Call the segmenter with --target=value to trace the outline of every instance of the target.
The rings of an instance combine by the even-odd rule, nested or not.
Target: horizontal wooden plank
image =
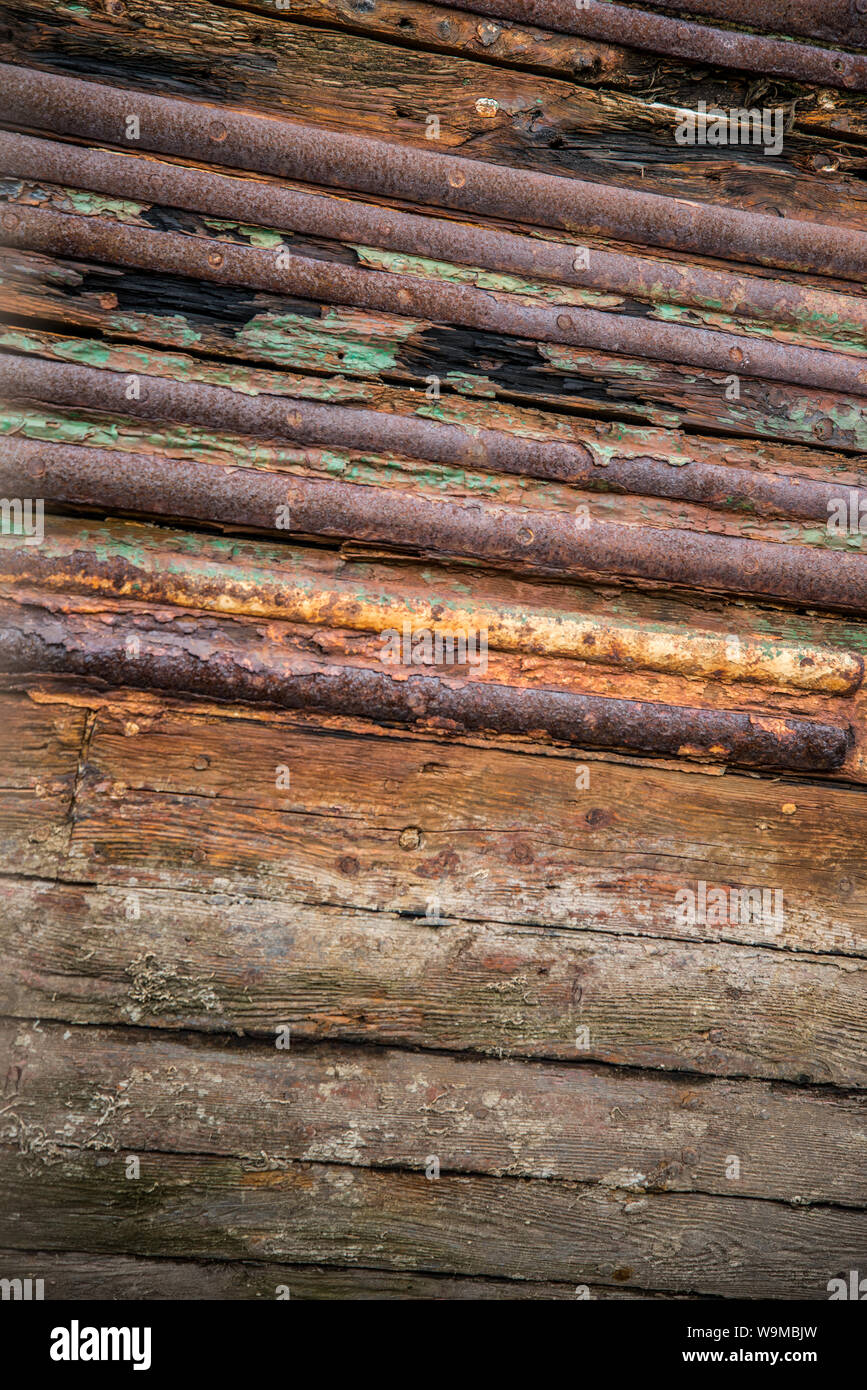
[[[289,1297],[292,1301],[381,1300],[469,1301],[607,1299],[621,1300],[677,1298],[673,1295],[631,1290],[620,1286],[582,1285],[516,1279],[464,1278],[428,1273],[410,1273],[356,1267],[284,1265],[264,1261],[174,1260],[73,1252],[0,1250],[0,1278],[43,1278],[45,1300],[112,1300],[131,1301],[206,1300],[211,1301],[270,1300]]]
[[[863,1100],[820,1090],[795,1090],[761,1082],[671,1078],[590,1066],[554,1066],[321,1044],[240,1046],[227,1040],[176,1040],[138,1030],[103,1030],[0,1022],[0,1061],[9,1084],[0,1117],[0,1142],[43,1145],[104,1151],[194,1153],[282,1161],[324,1162],[425,1171],[434,1156],[441,1172],[593,1182],[615,1192],[686,1191],[824,1204],[867,1205]]]
[[[195,715],[158,701],[141,710],[117,701],[88,714],[65,703],[35,704],[24,696],[0,696],[0,744],[6,764],[30,785],[3,790],[1,862],[8,873],[22,872],[208,891],[230,882],[241,893],[422,917],[434,910],[445,920],[474,920],[713,942],[730,941],[795,951],[864,955],[866,885],[862,868],[860,791],[731,775],[710,778],[670,768],[559,753],[542,759],[529,753],[380,734],[370,738],[281,716],[258,721],[245,711]],[[780,918],[728,911],[723,921],[697,911],[701,883],[729,893],[761,886],[782,894]],[[85,718],[88,742],[71,814],[71,797]],[[679,910],[684,890],[696,893],[694,915]],[[51,739],[58,729],[72,745],[56,751]]]
[[[803,783],[793,788],[751,777],[706,778],[673,770],[556,758],[387,738],[369,740],[244,720],[180,717],[167,712],[158,718],[97,715],[77,801],[70,861],[93,876],[206,889],[228,872],[235,886],[260,895],[285,893],[342,906],[424,915],[435,897],[441,916],[718,941],[722,938],[795,950],[866,953],[867,902],[861,792]],[[677,893],[701,883],[727,888],[760,885],[782,893],[781,923],[729,913],[725,924],[679,914]]]
[[[147,889],[137,873],[116,889],[5,878],[0,882],[3,1012],[18,1017],[270,1035],[285,1023],[300,1040],[337,1040],[647,1067],[856,1086],[865,1083],[862,970],[852,958],[799,955],[721,944],[663,941],[597,932],[488,925],[457,920],[438,926],[428,917],[344,910],[244,897],[231,880],[231,863],[212,894]]]
[[[833,1207],[794,1208],[781,1203],[681,1194],[618,1197],[560,1182],[411,1174],[323,1164],[290,1164],[276,1168],[217,1158],[155,1154],[145,1156],[139,1181],[127,1179],[123,1157],[87,1153],[53,1158],[33,1166],[32,1156],[0,1150],[0,1196],[5,1214],[3,1244],[12,1249],[85,1249],[92,1253],[196,1259],[262,1260],[281,1263],[363,1265],[386,1270],[598,1284],[737,1297],[827,1299],[827,1280],[859,1265],[867,1221],[864,1214]]]

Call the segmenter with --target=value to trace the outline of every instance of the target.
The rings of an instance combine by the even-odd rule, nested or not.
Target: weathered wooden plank
[[[434,1155],[442,1172],[594,1182],[615,1192],[686,1191],[824,1204],[867,1205],[862,1101],[826,1092],[783,1089],[768,1083],[673,1079],[587,1066],[551,1066],[329,1045],[249,1048],[211,1040],[203,1044],[142,1036],[141,1030],[109,1031],[48,1025],[0,1023],[0,1057],[5,1075],[14,1079],[0,1114],[0,1141],[30,1145],[142,1154],[153,1150],[255,1159],[334,1163],[425,1171]]]
[[[171,705],[131,710],[101,707],[89,724],[87,753],[70,815],[73,746],[58,805],[38,796],[4,813],[4,868],[50,874],[68,847],[79,878],[86,865],[123,883],[130,875],[207,891],[230,870],[238,887],[263,897],[300,893],[306,901],[424,916],[434,899],[442,917],[656,935],[685,940],[731,940],[769,947],[860,955],[865,952],[861,793],[813,784],[789,788],[748,777],[703,778],[684,771],[561,755],[542,759],[520,752],[389,736],[347,738],[345,731],[228,711],[223,718],[173,711]],[[736,912],[723,922],[688,918],[679,908],[678,891],[698,892],[701,881],[713,889],[769,888],[781,893],[780,920]],[[84,718],[82,711],[5,697],[0,705],[7,766],[19,757],[21,728]],[[35,763],[34,786],[45,788],[58,773]]]
[[[795,1208],[773,1202],[683,1194],[613,1197],[611,1193],[553,1181],[446,1176],[431,1182],[422,1175],[321,1164],[253,1167],[235,1160],[155,1154],[145,1156],[139,1181],[127,1180],[123,1158],[84,1154],[44,1162],[7,1150],[0,1151],[0,1192],[5,1213],[3,1244],[17,1249],[86,1249],[92,1253],[286,1263],[362,1265],[383,1269],[575,1282],[730,1296],[826,1299],[828,1279],[858,1265],[867,1221],[863,1214],[836,1207]]]
[[[435,896],[443,916],[715,940],[725,938],[792,949],[864,953],[865,904],[862,793],[804,784],[791,793],[768,781],[746,778],[715,779],[600,760],[586,768],[586,788],[576,787],[576,762],[394,739],[367,740],[246,721],[175,718],[169,712],[158,718],[98,715],[77,802],[71,857],[93,866],[111,861],[121,878],[138,871],[154,883],[165,873],[187,887],[207,887],[233,863],[234,881],[257,893],[282,892],[307,882],[331,904],[423,914]],[[710,926],[680,920],[675,892],[698,882],[776,887],[782,893],[783,925],[776,931],[753,921]],[[286,767],[291,785],[277,788],[277,768]]]
[[[832,198],[837,222],[863,226],[865,198],[859,179],[865,161],[858,145],[836,136],[832,154],[822,135],[789,134],[781,155],[770,160],[760,148],[737,146],[724,152],[703,146],[681,147],[673,141],[677,112],[620,93],[613,97],[562,81],[451,56],[399,47],[344,32],[301,26],[191,0],[181,10],[165,0],[127,0],[121,11],[108,13],[93,0],[73,5],[61,0],[33,0],[25,14],[8,6],[0,57],[35,66],[114,78],[120,68],[145,88],[241,105],[274,109],[304,119],[417,142],[424,142],[428,115],[440,118],[440,147],[472,146],[473,154],[492,161],[584,177],[689,198],[706,198],[708,178],[713,177],[716,198],[756,210],[820,220]],[[814,155],[829,172],[821,180],[801,172]]]
[[[0,1250],[0,1278],[43,1278],[45,1300],[131,1301],[204,1300],[270,1300],[289,1297],[292,1301],[379,1300],[470,1301],[608,1299],[627,1301],[638,1299],[672,1299],[679,1295],[630,1290],[619,1286],[585,1285],[487,1277],[460,1278],[432,1273],[410,1273],[354,1267],[286,1265],[257,1261],[209,1261],[153,1259],[122,1255],[107,1256],[76,1252]]]
[[[726,379],[720,374],[508,337],[216,285],[144,271],[89,265],[16,251],[2,254],[6,310],[18,317],[101,332],[109,339],[128,339],[304,372],[323,372],[370,380],[379,377],[424,388],[430,376],[463,395],[512,399],[589,412],[597,419],[615,416],[669,428],[684,427],[848,452],[867,450],[867,413],[851,400],[833,393],[800,393],[797,388],[742,377],[739,400],[726,399]]]
[[[801,956],[728,944],[665,941],[612,934],[453,921],[437,926],[430,918],[309,906],[296,900],[306,891],[318,891],[306,876],[295,882],[293,895],[275,903],[240,895],[230,859],[211,894],[153,890],[140,870],[116,888],[2,879],[4,1011],[12,1016],[92,1023],[235,1031],[270,1037],[285,1023],[300,1040],[366,1041],[392,1045],[583,1061],[858,1086],[864,1079],[862,966],[840,956]],[[106,874],[119,877],[124,860],[112,850]],[[341,872],[355,874],[350,840]],[[190,860],[188,842],[179,857]]]

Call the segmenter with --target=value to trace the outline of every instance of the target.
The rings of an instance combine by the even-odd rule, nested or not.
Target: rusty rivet
[[[339,860],[338,867],[340,872],[347,876],[353,877],[358,873],[360,866],[358,859],[351,855],[346,855]]]
[[[495,98],[483,97],[477,100],[475,104],[475,109],[478,115],[489,118],[496,116],[499,109],[499,103]]]
[[[448,174],[448,182],[451,187],[456,188],[460,188],[464,186],[466,182],[466,176],[462,171],[454,170]]]
[[[208,254],[208,263],[213,267],[217,268],[223,265],[223,254],[213,251]]]
[[[407,851],[417,849],[421,846],[423,837],[421,829],[410,826],[401,831],[399,838],[399,844],[401,848]]]
[[[412,296],[410,292],[407,288],[400,288],[397,292],[396,298],[401,305],[408,306],[412,303]]]
[[[208,134],[212,140],[219,142],[225,141],[228,133],[227,128],[220,122],[215,121],[210,124],[208,128]]]
[[[729,357],[734,363],[739,364],[743,362],[744,358],[743,351],[737,347],[733,347],[729,352]]]
[[[300,411],[294,409],[287,412],[286,421],[290,428],[297,428],[301,425],[302,419]]]
[[[557,326],[563,330],[568,330],[572,328],[572,321],[568,314],[562,314],[557,316]]]
[[[534,540],[534,534],[532,530],[526,527],[521,527],[517,533],[517,538],[520,544],[525,545],[529,545]]]
[[[2,215],[2,225],[9,230],[15,229],[19,224],[20,219],[18,215],[11,211],[4,211]]]

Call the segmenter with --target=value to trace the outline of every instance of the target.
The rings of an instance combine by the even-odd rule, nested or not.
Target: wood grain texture
[[[13,785],[8,825],[18,831],[2,848],[6,873],[21,872],[21,844],[30,845],[26,870],[44,875],[62,868],[57,853],[65,851],[64,877],[210,892],[229,881],[241,893],[425,918],[432,900],[443,918],[699,941],[855,956],[865,955],[862,792],[803,783],[792,788],[747,776],[704,777],[688,772],[561,755],[547,756],[395,736],[349,737],[339,728],[307,726],[286,715],[265,723],[254,718],[183,713],[163,703],[148,711],[101,708],[90,715],[64,704],[34,705],[18,695],[1,700],[0,745],[15,780],[29,787],[24,804]],[[724,925],[690,923],[677,913],[677,890],[707,885],[776,887],[783,897],[782,924],[734,920]],[[19,729],[41,729],[40,743],[22,741]],[[87,720],[87,743],[80,770],[77,744]],[[290,787],[276,787],[278,767],[289,769]],[[590,785],[575,786],[581,766]],[[54,801],[45,791],[60,782]],[[73,738],[65,752],[56,742]]]
[[[683,1191],[811,1204],[867,1206],[864,1140],[857,1137],[865,1100],[819,1089],[803,1090],[757,1082],[672,1078],[587,1065],[553,1066],[355,1047],[261,1044],[253,1048],[228,1041],[148,1036],[135,1029],[109,1030],[11,1022],[0,1024],[0,1065],[9,1079],[0,1117],[0,1140],[39,1154],[47,1149],[205,1154],[258,1160],[327,1163],[424,1171],[434,1155],[442,1172],[590,1182],[615,1192]]]
[[[371,8],[361,8],[351,0],[292,0],[290,21],[346,30],[404,45],[466,56],[494,64],[548,73],[587,87],[630,92],[645,102],[678,108],[692,108],[703,98],[709,106],[748,107],[759,85],[777,101],[790,103],[794,129],[826,131],[831,137],[842,133],[855,140],[867,133],[863,101],[858,94],[814,89],[778,79],[756,78],[753,74],[696,67],[680,59],[550,31],[506,19],[493,19],[415,0],[379,0]],[[252,10],[274,18],[287,18],[273,0],[215,0],[226,8]]]
[[[0,1250],[0,1278],[31,1277],[45,1279],[45,1301],[58,1300],[194,1300],[221,1301],[290,1299],[294,1301],[376,1300],[473,1301],[561,1301],[587,1298],[623,1301],[676,1298],[680,1296],[621,1287],[499,1278],[459,1278],[434,1273],[410,1273],[361,1267],[285,1265],[265,1261],[175,1260],[119,1255],[106,1256],[77,1252]]]
[[[416,547],[402,551],[343,532],[265,545],[231,526],[222,534],[117,521],[90,505],[87,516],[47,521],[54,574],[38,573],[38,547],[15,600],[108,622],[149,617],[201,636],[208,605],[280,654],[305,649],[311,660],[369,662],[388,601],[494,614],[488,682],[824,721],[852,735],[838,781],[725,773],[722,767],[570,749],[542,738],[376,727],[348,717],[163,695],[26,672],[0,683],[0,1278],[44,1277],[47,1298],[320,1300],[815,1299],[863,1261],[867,1194],[864,1159],[867,698],[857,682],[867,645],[864,623],[593,577],[582,586]],[[0,59],[139,89],[286,115],[419,147],[771,215],[865,227],[867,104],[862,96],[725,72],[412,0],[291,0],[187,0],[16,0],[0,5]],[[867,410],[839,389],[820,392],[743,377],[732,401],[723,374],[149,271],[7,249],[0,349],[221,385],[582,443],[603,472],[614,451],[683,469],[692,461],[858,489],[867,468]],[[557,483],[378,453],[294,450],[283,439],[130,415],[6,403],[0,434],[210,465],[222,475],[251,465],[318,482],[350,479],[389,494],[559,516],[586,495]],[[376,274],[392,270],[519,297],[530,307],[563,304],[864,354],[852,299],[778,322],[727,316],[715,302],[669,305],[657,285],[639,297],[533,281],[288,232],[293,252]],[[699,505],[666,488],[651,502],[600,484],[592,498],[624,523],[826,547],[824,524],[798,508],[743,508],[725,493]],[[0,181],[0,199],[181,234],[225,257],[227,245],[274,246],[275,232],[145,203],[136,206],[16,178]],[[698,103],[784,108],[783,151],[677,145],[675,123]],[[780,893],[782,917],[685,921],[676,896],[700,887]],[[603,659],[585,660],[561,638],[582,617],[608,636]],[[293,577],[312,592],[288,622],[280,605]],[[861,295],[865,287],[801,275],[796,283]],[[655,265],[675,256],[632,246]],[[98,583],[84,560],[100,550]]]
[[[235,882],[263,894],[270,879],[278,893],[314,881],[323,902],[419,914],[434,895],[444,916],[720,941],[722,935],[757,946],[864,953],[863,793],[803,785],[790,797],[772,783],[745,777],[720,779],[594,762],[586,789],[576,789],[575,762],[406,742],[399,740],[368,743],[327,735],[230,722],[173,720],[170,716],[127,729],[128,721],[97,719],[77,803],[71,856],[82,865],[109,862],[154,884],[161,869],[186,888],[207,887],[232,859]],[[747,923],[724,928],[678,925],[676,889],[702,879],[707,883],[776,885],[784,895],[784,925],[777,933]],[[275,788],[275,768],[290,768],[289,792]],[[195,847],[197,862],[183,861],[184,843]]]
[[[4,878],[1,883],[5,1012],[20,1017],[273,1035],[285,1023],[300,1040],[335,1040],[623,1065],[856,1086],[864,1084],[862,969],[852,958],[804,956],[752,948],[460,921],[432,927],[422,908],[402,916],[244,897],[242,885],[225,876],[211,894],[144,887],[150,876],[137,872],[114,888]],[[346,856],[342,872],[353,874],[352,856]]]
[[[25,700],[2,700],[3,771],[0,788],[0,855],[6,864],[16,866],[15,873],[48,872],[58,869],[68,848],[70,820],[81,751],[89,718],[84,709],[38,707]]]
[[[828,1279],[857,1265],[867,1224],[864,1214],[833,1207],[795,1208],[774,1202],[678,1194],[621,1197],[560,1182],[452,1176],[430,1181],[423,1175],[321,1164],[253,1165],[229,1159],[159,1154],[145,1156],[139,1181],[126,1179],[123,1158],[84,1154],[43,1162],[5,1149],[0,1152],[0,1192],[5,1218],[0,1236],[7,1249],[82,1249],[101,1254],[267,1261],[286,1264],[360,1265],[401,1272],[437,1270],[445,1274],[609,1285],[721,1296],[826,1299]]]

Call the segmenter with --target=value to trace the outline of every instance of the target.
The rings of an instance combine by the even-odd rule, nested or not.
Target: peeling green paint
[[[623,295],[604,291],[531,280],[503,272],[498,272],[352,243],[351,247],[365,266],[393,273],[474,285],[479,289],[512,294],[534,302],[613,309],[622,308],[625,302]]]

